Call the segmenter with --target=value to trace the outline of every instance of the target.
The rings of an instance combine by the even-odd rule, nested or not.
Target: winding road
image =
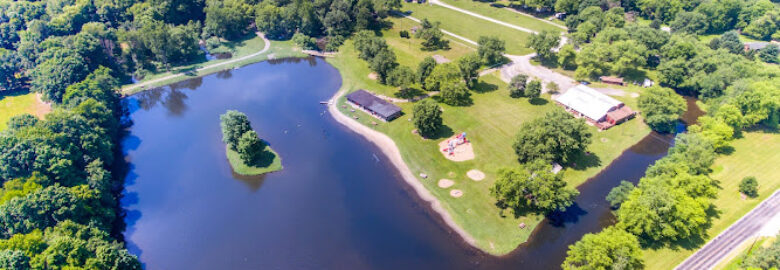
[[[780,213],[780,190],[778,190],[751,211],[729,227],[688,258],[675,268],[680,270],[697,269],[711,269],[736,248],[745,241],[757,235],[761,230],[772,218]]]
[[[255,33],[262,38],[265,44],[263,49],[257,52],[241,57],[223,62],[213,64],[202,67],[195,70],[195,72],[201,72],[201,71],[218,67],[246,60],[260,55],[266,52],[270,49],[271,44],[270,40],[267,39],[263,33],[257,32]],[[122,93],[132,92],[133,89],[141,88],[163,81],[187,75],[186,73],[177,73],[144,82],[133,84],[127,87],[122,89]]]

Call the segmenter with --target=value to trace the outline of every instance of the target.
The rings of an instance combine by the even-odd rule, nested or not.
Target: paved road
[[[255,33],[263,39],[265,44],[263,49],[255,53],[238,58],[229,60],[227,61],[209,65],[196,69],[196,73],[204,70],[226,65],[242,61],[259,55],[264,53],[270,49],[271,43],[261,32]],[[121,90],[124,94],[131,91],[131,90],[147,86],[158,82],[167,80],[186,75],[185,73],[178,73],[170,75],[148,81],[131,85]]]
[[[716,265],[725,257],[742,243],[757,234],[767,222],[780,212],[780,190],[778,190],[755,208],[716,237],[695,253],[680,264],[675,269],[685,270],[692,269],[711,269]]]

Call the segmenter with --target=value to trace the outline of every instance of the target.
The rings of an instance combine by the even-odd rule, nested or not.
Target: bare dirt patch
[[[452,154],[449,153],[449,142],[452,140],[456,140],[456,136],[454,136],[439,143],[439,150],[447,159],[458,162],[463,161],[471,160],[475,158],[473,148],[471,142],[466,142],[460,145],[457,145],[452,152]]]
[[[450,60],[445,57],[441,55],[434,55],[432,56],[436,63],[439,64],[448,63],[452,61]]]
[[[454,185],[456,183],[452,180],[448,179],[440,179],[438,182],[438,186],[441,188],[445,188],[445,189],[450,187]]]
[[[471,170],[467,172],[467,176],[471,179],[475,181],[480,181],[484,180],[485,176],[484,172],[474,169]]]
[[[368,78],[372,80],[377,80],[378,78],[378,74],[374,72],[372,72],[368,74]]]
[[[454,189],[450,191],[450,195],[453,197],[458,198],[462,196],[463,196],[463,191],[456,189]]]
[[[36,94],[36,101],[34,109],[34,114],[40,118],[52,111],[52,107],[50,103],[45,102],[42,100],[42,96],[40,93]]]

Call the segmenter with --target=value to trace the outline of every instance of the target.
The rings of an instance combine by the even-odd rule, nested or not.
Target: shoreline
[[[413,188],[419,197],[425,201],[430,203],[431,208],[440,215],[446,225],[456,232],[466,243],[479,250],[488,254],[491,254],[477,245],[476,239],[456,223],[448,211],[444,208],[439,200],[428,191],[412,172],[404,161],[400,153],[400,150],[392,139],[385,134],[372,129],[357,122],[338,111],[337,106],[337,100],[347,92],[345,89],[339,89],[329,101],[328,107],[328,111],[336,121],[352,131],[362,136],[372,143],[377,146],[399,172],[405,182]]]

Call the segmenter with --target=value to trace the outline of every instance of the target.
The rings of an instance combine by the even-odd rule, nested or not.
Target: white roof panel
[[[613,108],[623,103],[597,91],[587,86],[581,84],[571,88],[564,93],[554,98],[555,101],[575,110],[594,120],[600,120]]]

